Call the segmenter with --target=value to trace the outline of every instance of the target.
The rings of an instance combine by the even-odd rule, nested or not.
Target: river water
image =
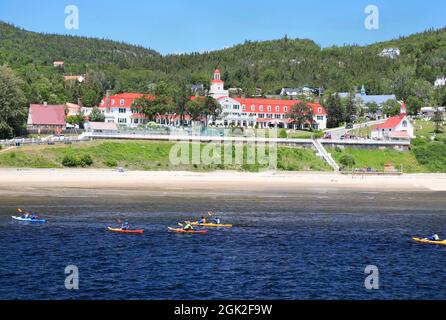
[[[320,190],[293,190],[285,192],[235,193],[227,192],[213,194],[189,193],[124,193],[116,191],[98,193],[83,190],[64,192],[36,192],[25,197],[9,193],[0,197],[0,299],[442,299],[446,298],[446,247],[413,244],[410,236],[437,233],[446,237],[446,193],[424,192],[409,193]],[[234,229],[212,230],[206,235],[181,235],[168,233],[167,228],[207,210],[222,212],[223,222],[235,224]],[[43,225],[30,225],[12,221],[11,216],[18,206],[42,213],[50,222]],[[135,227],[145,228],[146,233],[142,236],[113,234],[106,231],[106,227],[116,225],[115,219],[125,215]],[[379,290],[370,291],[364,287],[365,269],[369,265],[375,265],[379,271]],[[79,290],[66,290],[64,268],[73,264],[79,268]]]

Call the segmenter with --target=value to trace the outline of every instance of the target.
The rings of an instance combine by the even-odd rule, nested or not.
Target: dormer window
[[[286,105],[284,108],[284,112],[288,112],[288,107]]]
[[[267,106],[267,111],[270,112],[271,112],[271,108],[272,110],[271,106]]]
[[[276,106],[275,110],[276,108],[276,112],[280,112],[280,106]]]
[[[125,106],[125,100],[123,99],[120,100],[120,105],[123,106]]]
[[[255,109],[255,105],[252,105],[251,107],[251,111],[253,111],[254,113]]]
[[[111,101],[112,106],[113,105],[115,105],[115,100],[113,98]]]
[[[260,105],[259,108],[260,111],[264,111],[264,106],[262,105]]]

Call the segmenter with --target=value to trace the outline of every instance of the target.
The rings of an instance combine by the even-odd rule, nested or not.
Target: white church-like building
[[[401,110],[398,116],[391,117],[386,120],[383,124],[378,125],[373,129],[372,134],[372,139],[382,140],[405,141],[415,138],[414,128],[412,123],[407,115],[406,106],[405,102],[403,101],[401,106]]]

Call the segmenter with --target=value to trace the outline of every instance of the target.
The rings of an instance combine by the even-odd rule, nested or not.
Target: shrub
[[[62,165],[65,167],[77,167],[79,164],[78,160],[73,156],[71,155],[65,155],[62,161]]]
[[[316,131],[313,133],[313,137],[317,139],[319,139],[323,137],[324,136],[324,132],[322,131]]]
[[[285,129],[281,129],[279,133],[279,138],[284,139],[288,138],[288,135]]]
[[[116,160],[112,159],[108,159],[103,163],[108,167],[116,167],[118,166],[118,162]]]
[[[356,163],[356,161],[353,155],[349,154],[345,154],[340,157],[339,162],[345,167],[353,167]]]
[[[79,163],[82,167],[85,167],[93,165],[93,160],[91,156],[89,155],[84,155],[80,158]]]
[[[335,152],[342,153],[342,149],[338,146],[337,146],[334,148]]]
[[[15,152],[11,152],[10,154],[10,158],[12,159],[16,158],[16,153]]]

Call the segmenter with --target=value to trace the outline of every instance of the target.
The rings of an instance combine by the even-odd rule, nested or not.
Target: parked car
[[[350,124],[347,124],[345,128],[350,130],[354,128],[354,125],[352,123],[348,123]]]

